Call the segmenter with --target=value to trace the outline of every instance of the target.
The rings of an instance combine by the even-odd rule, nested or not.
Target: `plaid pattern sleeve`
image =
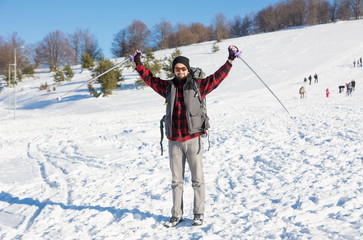
[[[221,83],[228,75],[232,67],[232,65],[229,61],[225,61],[227,62],[219,68],[215,73],[203,79],[199,79],[197,80],[199,85],[200,85],[200,92],[203,98],[212,91],[218,87]]]
[[[154,77],[152,73],[144,66],[142,65],[140,65],[136,67],[136,70],[139,74],[142,80],[155,91],[163,97],[166,98],[166,90],[169,83],[168,82],[157,77]]]

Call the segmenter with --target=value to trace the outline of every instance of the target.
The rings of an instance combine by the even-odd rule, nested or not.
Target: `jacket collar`
[[[175,77],[171,80],[174,85],[175,86],[179,86],[180,84],[182,85],[186,85],[186,84],[191,82],[192,78],[189,73],[187,77],[188,78],[186,78],[181,81],[177,80]]]

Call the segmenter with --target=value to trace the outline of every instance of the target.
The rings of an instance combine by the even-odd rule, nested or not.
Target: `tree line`
[[[111,50],[113,57],[126,57],[136,49],[144,50],[149,49],[155,50],[168,49],[208,41],[221,41],[225,39],[246,36],[265,32],[269,32],[299,26],[321,24],[343,20],[358,19],[362,16],[363,0],[283,0],[277,3],[269,5],[256,13],[245,14],[242,18],[239,14],[230,20],[222,13],[216,14],[208,27],[200,23],[180,24],[174,25],[164,19],[150,28],[140,20],[135,20],[127,27],[114,34]],[[29,45],[24,49],[17,51],[17,64],[20,71],[45,66],[49,67],[51,71],[55,71],[62,66],[80,64],[82,59],[86,55],[97,61],[104,59],[104,56],[96,38],[88,29],[79,29],[69,35],[58,30],[49,33],[37,43]],[[9,65],[13,63],[14,55],[14,49],[24,45],[24,40],[15,32],[7,38],[0,36],[0,74],[7,76]]]

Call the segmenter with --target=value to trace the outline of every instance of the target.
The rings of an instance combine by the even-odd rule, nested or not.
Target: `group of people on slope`
[[[306,84],[309,79],[309,85],[311,85],[312,81],[313,78],[312,79],[312,75],[310,75],[307,79],[305,76],[304,81],[304,86]],[[318,76],[315,72],[314,77],[313,75],[314,79],[314,83],[318,83]]]
[[[340,93],[342,93],[346,88],[346,96],[351,96],[352,94],[355,90],[356,83],[354,79],[349,82],[350,83],[345,83],[345,85],[342,85],[338,86],[339,92]],[[305,85],[307,83],[307,79],[305,76],[304,81],[304,86],[301,86],[299,90],[300,98],[304,98],[306,94]],[[328,99],[330,95],[330,91],[328,87],[325,91],[325,95]],[[318,78],[316,73],[314,76],[315,81],[314,82],[314,83],[318,83]],[[308,79],[310,80],[309,85],[312,85],[310,84],[312,77],[311,79],[311,74]]]
[[[318,76],[316,72],[313,76],[313,78],[311,74],[308,78],[306,77],[304,77],[304,86],[301,86],[299,90],[300,98],[304,98],[306,94],[305,85],[306,85],[308,80],[309,80],[309,84],[310,86],[314,77],[314,83],[318,83],[319,82],[318,80]]]
[[[361,56],[358,60],[354,59],[353,63],[353,67],[363,67],[362,61],[362,57]]]
[[[337,88],[339,88],[339,93],[342,93],[346,87],[346,96],[351,96],[353,91],[355,91],[355,89],[356,83],[354,79],[349,82],[350,83],[345,83],[345,85],[341,85]]]

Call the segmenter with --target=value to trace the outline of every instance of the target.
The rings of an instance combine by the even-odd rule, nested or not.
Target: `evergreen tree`
[[[18,70],[15,72],[17,72],[17,76],[15,84],[18,84],[18,82],[22,82],[23,76],[22,71],[20,69],[16,69]]]
[[[29,77],[33,77],[35,72],[34,69],[34,67],[30,65],[28,65],[22,68],[22,73],[27,76]]]
[[[84,53],[82,56],[82,68],[87,69],[92,69],[94,65],[94,61],[88,53]]]
[[[100,83],[101,87],[101,92],[103,95],[103,97],[110,95],[111,95],[113,90],[120,86],[118,82],[122,80],[122,71],[117,68],[103,75],[97,79],[97,82]],[[93,77],[97,76],[113,67],[113,65],[111,61],[106,59],[104,59],[100,61],[93,74]]]
[[[91,95],[95,97],[99,97],[101,94],[102,93],[98,93],[95,88],[94,88],[92,83],[88,84],[88,89]]]
[[[8,71],[5,72],[6,76],[6,81],[7,79],[8,86],[14,86],[14,84],[17,85],[17,83],[22,81],[23,75],[22,76],[22,71],[19,70],[21,69],[17,69],[17,75],[16,82],[14,82],[14,72],[12,69],[10,72],[10,82],[9,79],[9,75]]]
[[[48,89],[49,87],[47,83],[48,82],[45,83],[40,85],[39,89],[40,91]]]
[[[63,70],[66,77],[67,81],[71,81],[71,80],[74,76],[74,74],[69,64],[65,66]]]
[[[182,53],[177,47],[174,52],[172,52],[171,56],[165,59],[166,63],[164,63],[163,68],[164,72],[165,71],[168,78],[173,78],[174,76],[173,72],[171,68],[172,68],[172,63],[175,57],[180,56]]]
[[[13,86],[14,84],[14,73],[11,69],[10,72],[10,73],[8,71],[8,70],[5,72],[7,84],[7,87]],[[8,75],[10,74],[10,76]]]
[[[215,53],[219,51],[220,50],[218,44],[217,46],[217,41],[215,41],[212,46],[212,53]]]
[[[60,82],[65,81],[66,78],[65,77],[62,70],[60,68],[59,71],[58,69],[54,75],[53,74],[54,81],[58,84],[60,84]]]

